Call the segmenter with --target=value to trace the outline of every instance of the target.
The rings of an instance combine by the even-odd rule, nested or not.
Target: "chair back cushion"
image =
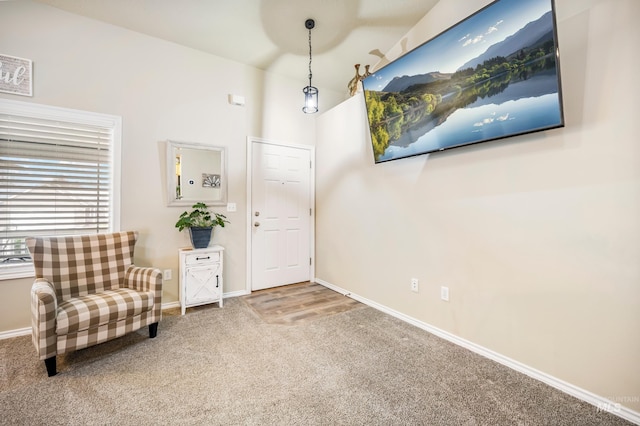
[[[123,280],[126,270],[133,262],[134,247],[139,233],[134,231],[100,234],[59,237],[26,237],[26,243],[32,258],[37,278],[44,278],[53,284],[59,301],[63,301],[68,299],[106,290],[117,289]]]

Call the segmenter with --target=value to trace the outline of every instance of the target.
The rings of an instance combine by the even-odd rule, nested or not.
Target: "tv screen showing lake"
[[[563,117],[553,5],[552,0],[498,0],[455,26],[364,79],[363,86],[374,156],[376,163],[563,126]]]

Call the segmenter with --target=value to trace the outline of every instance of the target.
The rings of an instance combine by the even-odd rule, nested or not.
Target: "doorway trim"
[[[252,226],[253,220],[252,216],[253,208],[252,204],[253,146],[258,143],[263,144],[274,145],[307,150],[309,153],[311,163],[310,168],[309,190],[311,210],[309,233],[309,251],[311,262],[309,273],[309,280],[312,281],[315,276],[315,173],[315,147],[310,145],[298,144],[275,141],[251,136],[247,136],[247,145],[246,168],[247,172],[246,183],[246,247],[246,283],[245,288],[246,294],[251,294],[252,290],[252,268],[253,264],[252,253]]]

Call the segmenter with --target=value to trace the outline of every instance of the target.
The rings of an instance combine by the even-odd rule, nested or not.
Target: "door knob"
[[[260,223],[259,222],[255,222],[254,225],[254,227],[259,227],[260,225]]]

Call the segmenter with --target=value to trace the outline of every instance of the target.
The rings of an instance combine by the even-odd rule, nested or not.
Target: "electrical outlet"
[[[419,292],[419,280],[416,278],[412,278],[411,281],[411,290],[414,292]]]
[[[231,203],[227,203],[227,212],[235,212],[237,211],[237,207],[236,203],[235,203],[229,202]]]
[[[167,269],[163,271],[163,280],[167,281],[172,279],[172,271],[171,269]]]
[[[441,299],[444,301],[449,301],[449,289],[450,288],[443,286],[441,288]]]

